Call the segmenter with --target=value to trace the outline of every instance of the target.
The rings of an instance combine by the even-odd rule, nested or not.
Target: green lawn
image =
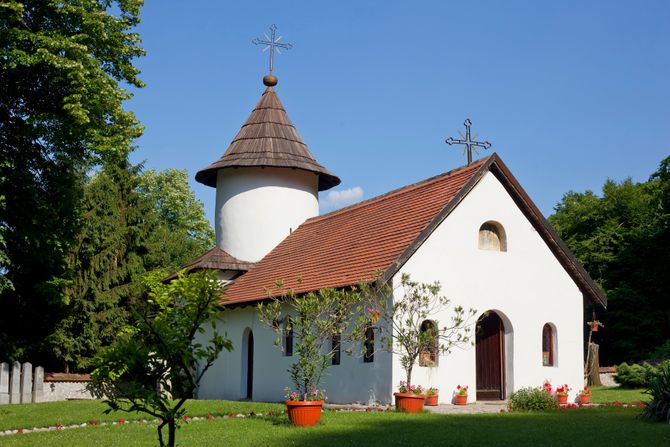
[[[43,427],[54,426],[58,424],[69,425],[91,421],[93,419],[100,421],[115,421],[122,417],[127,421],[141,419],[150,419],[150,416],[142,413],[132,413],[116,412],[108,414],[103,413],[108,407],[101,401],[83,401],[76,401],[53,402],[33,404],[5,405],[0,406],[0,431],[9,429]],[[266,413],[272,410],[281,410],[286,407],[282,404],[205,400],[192,400],[185,403],[188,416],[205,416],[210,412],[217,417],[231,413]]]
[[[497,446],[653,446],[670,445],[670,425],[648,422],[637,417],[639,408],[593,408],[528,414],[517,413],[462,415],[419,414],[411,415],[392,412],[382,413],[325,413],[319,426],[305,429],[289,426],[286,416],[239,419],[218,419],[211,421],[196,421],[182,426],[177,435],[177,443],[181,446],[334,446],[435,446],[439,445],[468,446],[488,445]],[[156,446],[155,425],[127,424],[101,427],[91,427],[53,432],[17,435],[0,438],[0,444],[8,446],[59,446],[72,447],[97,445]]]
[[[600,387],[598,388],[593,388],[591,402],[596,403],[613,402],[617,400],[623,403],[636,403],[639,401],[645,402],[650,400],[650,396],[644,392],[646,390],[640,389],[626,389],[619,387]]]

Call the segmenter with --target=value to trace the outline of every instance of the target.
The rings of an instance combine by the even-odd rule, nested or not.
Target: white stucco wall
[[[198,399],[224,399],[237,400],[246,398],[246,339],[249,329],[254,333],[254,367],[253,400],[274,402],[283,400],[285,387],[292,387],[287,370],[290,364],[297,359],[295,355],[291,357],[285,356],[275,345],[276,334],[259,322],[254,306],[226,310],[223,314],[224,323],[219,325],[219,331],[227,334],[234,344],[234,351],[222,353],[203,378],[198,393]],[[347,344],[343,343],[340,365],[334,365],[329,368],[320,387],[326,390],[329,402],[334,403],[367,402],[372,392],[377,400],[388,401],[391,391],[391,355],[383,352],[376,353],[373,363],[364,363],[362,357],[346,354]],[[360,346],[353,350],[360,351]]]
[[[315,174],[300,170],[284,168],[238,168],[219,170],[217,176],[215,226],[217,246],[238,259],[253,262],[257,262],[307,219],[318,215],[318,178]]]
[[[473,322],[486,310],[495,310],[503,320],[505,326],[506,366],[506,394],[521,387],[540,386],[546,378],[555,386],[566,382],[572,388],[571,401],[583,383],[582,363],[583,309],[582,294],[569,276],[493,174],[488,173],[484,177],[408,261],[394,279],[395,285],[399,283],[400,273],[410,273],[413,280],[424,282],[441,281],[443,294],[452,300],[452,305],[461,305],[478,310]],[[475,347],[468,346],[464,349],[454,349],[450,355],[440,357],[438,367],[430,368],[416,366],[413,372],[413,383],[439,387],[441,403],[449,403],[457,385],[470,385],[470,401],[474,401],[476,396]],[[496,221],[503,225],[507,235],[507,252],[497,252],[478,249],[478,230],[485,221]],[[545,323],[552,323],[557,329],[557,346],[555,367],[542,367],[542,328]],[[394,386],[405,377],[397,357],[393,369]],[[448,310],[439,317],[440,321],[448,322],[451,314]]]

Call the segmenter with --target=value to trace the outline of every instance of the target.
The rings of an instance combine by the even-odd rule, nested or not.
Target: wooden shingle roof
[[[199,270],[230,270],[242,272],[248,271],[253,265],[253,263],[239,260],[218,247],[214,247],[199,257],[182,267],[180,270],[185,270],[188,272]],[[163,281],[169,281],[176,278],[179,272],[174,272]]]
[[[595,302],[606,306],[606,299],[600,290],[555,232],[498,156],[494,154],[469,165],[328,214],[309,219],[298,228],[226,290],[225,305],[232,305],[260,301],[268,298],[268,288],[277,296],[283,292],[275,289],[275,281],[283,280],[285,290],[292,289],[298,294],[330,287],[344,287],[371,280],[376,272],[382,271],[381,281],[388,281],[395,274],[488,171],[496,176],[583,293]]]
[[[220,159],[197,173],[195,178],[199,182],[212,187],[216,187],[216,178],[218,169],[246,167],[274,167],[299,169],[314,173],[319,177],[318,187],[320,192],[336,186],[341,182],[339,178],[330,172],[316,161],[290,120],[274,89],[270,86],[266,89],[261,98],[249,117],[224,154]]]

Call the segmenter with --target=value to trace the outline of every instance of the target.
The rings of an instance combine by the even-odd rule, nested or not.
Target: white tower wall
[[[219,170],[217,174],[215,227],[217,246],[236,258],[244,261],[257,262],[268,253],[294,230],[307,219],[318,215],[318,176],[311,172],[287,168],[234,168]]]

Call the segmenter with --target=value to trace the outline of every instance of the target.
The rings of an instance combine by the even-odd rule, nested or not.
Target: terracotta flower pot
[[[394,393],[395,399],[395,404],[397,410],[409,413],[417,413],[422,411],[424,405],[425,395],[420,395],[405,393]]]
[[[589,404],[590,402],[591,394],[580,394],[579,399],[581,404]]]
[[[557,395],[558,404],[567,404],[568,396],[568,394],[557,394],[556,397]]]
[[[428,395],[426,396],[425,405],[430,406],[437,406],[438,404],[438,395]]]
[[[591,325],[591,331],[594,332],[598,332],[599,330],[599,325],[595,324],[593,325]]]
[[[455,397],[455,404],[458,405],[466,405],[467,403],[468,395],[464,395],[458,394]]]
[[[320,420],[324,401],[322,399],[318,401],[285,401],[286,406],[289,419],[295,426],[302,426],[304,427],[316,425]]]

